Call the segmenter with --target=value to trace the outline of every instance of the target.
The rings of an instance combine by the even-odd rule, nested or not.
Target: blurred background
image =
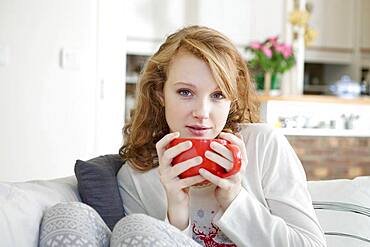
[[[117,153],[122,141],[122,127],[135,103],[136,84],[141,70],[147,58],[156,51],[167,35],[185,26],[195,24],[208,26],[224,33],[232,40],[250,67],[261,101],[261,115],[264,121],[279,129],[286,136],[301,160],[309,180],[318,180],[334,178],[350,178],[370,174],[370,0],[174,0],[72,0],[57,1],[53,0],[0,0],[0,181],[20,181],[32,179],[47,179],[72,175],[76,159],[84,160],[103,154]],[[255,58],[258,52],[267,57],[267,65]]]

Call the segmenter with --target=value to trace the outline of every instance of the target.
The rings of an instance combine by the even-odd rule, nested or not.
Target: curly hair
[[[217,31],[210,28],[198,26],[188,26],[168,36],[166,40],[155,54],[148,59],[140,75],[137,87],[135,108],[130,112],[131,120],[127,123],[123,129],[124,142],[119,151],[120,156],[125,160],[129,161],[129,165],[133,168],[140,171],[146,171],[158,166],[158,160],[155,145],[158,141],[170,131],[165,118],[165,110],[161,101],[164,85],[167,79],[167,75],[171,60],[173,59],[180,49],[190,53],[203,60],[210,68],[212,74],[221,90],[231,101],[230,109],[224,131],[235,133],[239,131],[239,124],[244,123],[252,123],[259,122],[259,104],[254,86],[251,81],[249,72],[245,62],[231,41],[225,36]]]

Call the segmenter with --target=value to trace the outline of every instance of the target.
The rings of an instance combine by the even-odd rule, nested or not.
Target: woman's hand
[[[246,150],[244,142],[241,136],[238,137],[232,134],[223,132],[218,136],[223,139],[224,139],[237,146],[241,152],[242,160],[241,167],[240,171],[233,175],[229,177],[225,178],[221,178],[204,169],[199,169],[200,175],[204,178],[217,186],[215,192],[215,196],[222,209],[225,211],[241,190],[241,186],[242,176],[244,176],[247,162]],[[233,159],[232,152],[224,146],[216,142],[211,142],[211,148],[216,152],[206,151],[205,156],[209,159],[223,167],[228,171],[232,169],[233,163]]]
[[[192,147],[192,142],[188,141],[180,143],[177,145],[167,149],[168,144],[175,138],[179,137],[179,133],[177,132],[165,135],[156,145],[159,162],[159,172],[160,180],[166,192],[168,204],[168,218],[171,224],[175,226],[181,230],[185,229],[188,224],[189,216],[189,199],[188,188],[191,186],[204,181],[204,178],[200,175],[183,179],[179,179],[178,176],[179,175],[190,168],[198,165],[202,163],[202,158],[198,156],[180,163],[175,166],[171,165],[173,158]]]

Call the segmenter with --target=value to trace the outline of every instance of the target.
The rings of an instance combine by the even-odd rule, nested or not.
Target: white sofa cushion
[[[317,215],[326,236],[328,247],[366,247],[370,246],[370,176],[365,177],[359,177],[352,180],[344,179],[321,181],[309,181],[309,188]]]
[[[44,211],[48,208],[60,202],[79,201],[79,197],[77,189],[77,183],[75,177],[66,178],[46,181],[33,181],[21,183],[16,183],[0,182],[0,224],[1,246],[17,246],[21,247],[38,246],[39,228]]]
[[[0,182],[0,228],[1,246],[38,246],[39,228],[43,214],[46,209],[60,202],[80,201],[79,195],[77,189],[77,182],[75,176],[61,179],[45,181],[34,181],[22,183],[12,183]],[[347,236],[326,235],[329,247],[369,247],[370,243],[363,240],[370,238],[370,217],[365,216],[370,207],[370,176],[367,177],[361,177],[351,180],[343,179],[323,181],[311,181],[308,183],[310,191],[318,217],[324,231],[328,233],[338,233],[352,235],[363,238],[362,240]],[[351,209],[362,213],[355,213],[347,210]],[[341,204],[342,203],[354,204],[353,205]]]

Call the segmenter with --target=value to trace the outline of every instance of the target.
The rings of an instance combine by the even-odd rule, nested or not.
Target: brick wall
[[[301,136],[287,136],[290,143],[296,152],[301,161],[306,172],[307,178],[309,180],[318,180],[340,178],[353,178],[357,176],[370,175],[370,137],[363,137],[359,138],[355,137],[323,137]]]

